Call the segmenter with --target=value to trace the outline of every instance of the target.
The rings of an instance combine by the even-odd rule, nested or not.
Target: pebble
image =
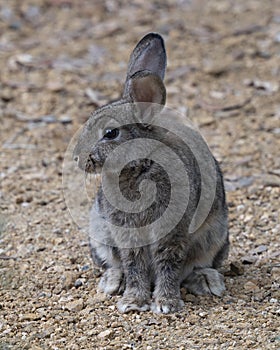
[[[249,255],[242,257],[242,263],[245,264],[251,264],[255,263],[258,259],[257,256]]]
[[[83,267],[82,265],[81,271],[87,271],[91,268],[90,267],[89,265],[84,265]]]
[[[273,267],[272,267],[270,272],[272,277],[274,278],[272,279],[276,279],[280,278],[280,266],[275,266]]]
[[[77,279],[74,284],[75,287],[78,288],[83,285],[83,281],[81,279]]]
[[[280,43],[280,32],[276,33],[274,40],[276,43]]]
[[[156,320],[158,319],[153,318],[149,318],[148,323],[148,325],[156,325],[160,324],[160,321]]]
[[[265,245],[260,245],[254,249],[249,252],[254,255],[258,254],[258,255],[263,253],[263,252],[267,251],[267,246]]]
[[[49,81],[47,85],[47,89],[52,92],[58,92],[63,90],[64,88],[64,86],[62,82],[58,81]]]
[[[185,302],[189,302],[194,303],[197,301],[197,297],[195,295],[191,294],[187,294],[183,296],[185,297],[183,298]]]
[[[213,90],[212,92],[211,90],[209,94],[212,98],[217,99],[224,99],[225,97],[225,93],[221,92],[222,91],[217,91]]]
[[[278,91],[279,90],[279,86],[277,82],[263,81],[257,80],[250,80],[245,79],[244,82],[245,85],[253,87],[259,90],[263,90],[269,93],[274,93]]]
[[[253,282],[251,281],[249,281],[244,284],[244,289],[249,292],[255,292],[259,290],[259,287]]]
[[[246,207],[242,204],[241,204],[236,207],[237,211],[243,211],[245,208]]]
[[[112,330],[108,329],[106,330],[101,332],[96,336],[101,339],[107,338],[112,334]]]
[[[111,327],[114,328],[116,328],[123,327],[122,323],[114,321],[114,322],[111,323]]]
[[[68,290],[75,284],[76,276],[77,278],[76,274],[70,271],[67,271],[63,273],[62,279],[63,283],[63,288],[66,290]]]
[[[21,205],[23,207],[27,207],[31,204],[28,202],[22,202]]]
[[[51,115],[46,115],[40,116],[40,121],[48,124],[49,123],[56,123],[57,121],[57,119],[55,115],[49,114]]]
[[[62,230],[59,228],[55,228],[53,231],[54,234],[61,235],[62,234]]]
[[[279,23],[280,25],[280,15],[274,15],[272,18],[273,22],[275,23]]]
[[[246,215],[244,218],[243,222],[244,220],[244,224],[245,223],[251,222],[253,218],[253,215]]]
[[[65,309],[69,310],[70,311],[80,311],[82,310],[84,306],[83,299],[79,299],[68,303],[65,305]]]
[[[91,337],[92,336],[97,334],[99,332],[94,328],[90,330],[89,330],[86,332],[87,336]]]
[[[17,62],[23,65],[30,65],[33,61],[33,56],[29,54],[21,53],[23,54],[19,54],[16,56],[15,57],[16,62]]]
[[[28,313],[26,314],[20,315],[19,317],[20,321],[32,321],[40,319],[40,315],[38,315],[34,313]]]
[[[91,89],[92,88],[87,88],[85,91],[85,95],[89,98],[91,102],[97,106],[101,105],[100,104],[100,100],[97,92]]]
[[[107,300],[107,297],[105,293],[97,292],[99,293],[97,293],[92,297],[87,300],[87,302],[90,306],[90,304],[94,304],[103,302]]]
[[[237,262],[231,262],[230,267],[230,272],[232,273],[231,275],[235,276],[239,276],[244,274],[244,267],[241,263]]]
[[[0,93],[0,97],[3,101],[8,102],[13,99],[13,96],[10,90],[6,89],[4,91],[3,89]]]
[[[72,122],[72,118],[70,116],[66,115],[61,115],[58,119],[60,123],[65,124],[73,123]]]

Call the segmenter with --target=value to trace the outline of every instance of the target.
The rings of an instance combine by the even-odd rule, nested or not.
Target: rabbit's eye
[[[119,134],[119,129],[115,128],[107,128],[104,133],[103,139],[112,140],[110,139],[115,139]]]

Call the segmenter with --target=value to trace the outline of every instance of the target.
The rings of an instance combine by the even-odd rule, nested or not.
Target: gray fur
[[[201,194],[199,167],[190,149],[173,135],[158,127],[147,125],[144,120],[145,108],[136,111],[125,103],[134,102],[155,102],[163,105],[165,101],[165,88],[162,80],[165,72],[166,57],[163,39],[157,34],[150,33],[141,40],[131,55],[123,96],[120,100],[102,107],[93,114],[86,124],[74,151],[74,156],[80,168],[88,172],[100,172],[108,155],[119,145],[127,141],[142,138],[151,138],[163,142],[180,156],[189,178],[189,204],[181,220],[167,235],[151,240],[149,244],[140,246],[142,237],[136,235],[132,237],[120,237],[117,230],[113,231],[109,223],[121,227],[138,227],[146,225],[162,215],[168,204],[170,190],[166,176],[159,165],[150,160],[137,159],[126,166],[119,175],[119,187],[124,197],[132,203],[141,197],[139,189],[143,180],[151,179],[159,185],[155,205],[139,213],[127,213],[117,209],[107,200],[101,185],[90,215],[90,246],[94,262],[105,269],[98,288],[107,294],[124,293],[117,306],[121,312],[151,310],[158,313],[176,312],[182,308],[183,304],[180,293],[180,287],[184,286],[195,294],[211,294],[220,296],[225,289],[222,275],[216,270],[227,256],[229,246],[227,222],[227,209],[222,175],[218,163],[214,160],[216,175],[216,192],[210,212],[201,226],[194,233],[188,230]],[[102,141],[102,135],[98,135],[99,123],[106,122],[107,118],[120,126],[120,136],[111,141]],[[127,238],[131,239],[131,247],[123,247]],[[128,125],[123,125],[126,118],[132,122]],[[119,107],[123,108],[121,115],[116,113]],[[180,196],[184,197],[186,192],[183,187]],[[149,237],[152,233],[142,231]]]

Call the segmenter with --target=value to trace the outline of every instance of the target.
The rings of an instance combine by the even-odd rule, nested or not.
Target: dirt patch
[[[63,0],[5,1],[0,2],[0,118],[1,122],[0,217],[0,349],[245,349],[280,349],[279,321],[280,305],[279,279],[280,273],[279,249],[280,143],[280,22],[279,1],[191,1],[163,2],[87,1]],[[62,185],[62,164],[67,146],[76,130],[84,123],[91,111],[104,102],[116,98],[120,94],[130,51],[141,37],[149,31],[158,31],[165,37],[169,63],[166,76],[168,98],[167,104],[185,113],[188,106],[190,117],[200,128],[224,170],[230,214],[231,254],[224,267],[227,290],[223,298],[197,297],[182,291],[185,304],[183,311],[177,314],[161,316],[150,313],[121,315],[116,309],[117,296],[109,299],[95,291],[100,273],[91,265],[86,236],[72,221],[63,198]]]

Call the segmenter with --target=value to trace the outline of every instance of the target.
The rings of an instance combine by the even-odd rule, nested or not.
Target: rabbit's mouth
[[[89,155],[86,161],[85,168],[84,170],[88,173],[94,174],[98,174],[101,173],[102,167],[96,162],[92,156],[93,155]]]
[[[73,159],[77,164],[79,168],[87,173],[93,174],[97,174],[101,173],[102,169],[102,167],[96,159],[95,160],[92,154],[88,154],[82,153],[78,155],[74,155]]]

